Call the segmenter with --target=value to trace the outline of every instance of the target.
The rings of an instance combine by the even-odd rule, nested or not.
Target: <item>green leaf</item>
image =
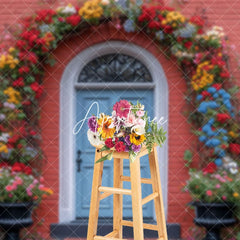
[[[185,166],[189,168],[191,163],[192,163],[192,157],[193,155],[191,151],[190,150],[186,150],[184,153],[184,159],[186,163],[185,162]]]
[[[112,152],[108,154],[96,161],[95,164],[106,160],[111,160],[112,158],[113,153]]]
[[[99,151],[100,152],[108,150],[110,150],[110,147],[109,149],[106,145],[102,147]]]
[[[132,164],[134,162],[138,154],[139,153],[136,153],[132,151],[130,151],[129,154],[129,158]]]

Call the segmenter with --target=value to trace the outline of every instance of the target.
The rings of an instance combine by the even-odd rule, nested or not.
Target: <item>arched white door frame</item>
[[[166,120],[168,120],[168,86],[166,77],[160,64],[154,56],[146,50],[132,43],[119,41],[107,41],[107,42],[96,44],[84,50],[71,60],[65,69],[60,84],[60,144],[59,152],[60,162],[60,168],[59,177],[60,181],[59,204],[59,222],[66,222],[75,220],[75,171],[75,137],[73,133],[75,110],[76,88],[101,88],[103,84],[86,83],[82,84],[77,82],[78,77],[82,69],[86,63],[100,56],[107,54],[116,53],[127,54],[141,61],[148,69],[153,79],[154,99],[154,110],[155,116],[158,120],[162,117]],[[165,211],[167,213],[168,166],[168,139],[163,147],[158,149],[158,155],[159,161]],[[128,83],[128,87],[144,88],[144,84],[136,83]],[[107,88],[118,88],[119,84],[107,83]],[[168,121],[162,126],[167,130],[168,128]]]

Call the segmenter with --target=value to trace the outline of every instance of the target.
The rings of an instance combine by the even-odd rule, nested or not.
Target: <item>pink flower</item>
[[[15,181],[15,184],[18,185],[22,185],[23,184],[23,180],[21,178],[17,178]]]
[[[10,193],[9,192],[8,197],[12,198],[14,196]]]
[[[223,194],[222,198],[224,201],[228,198],[224,195]]]
[[[211,190],[207,190],[206,193],[207,196],[212,196],[213,194]]]
[[[220,184],[216,184],[215,188],[216,187],[218,189],[222,186]]]
[[[9,192],[13,190],[12,186],[11,185],[7,185],[5,188],[6,191]]]
[[[130,103],[126,100],[120,100],[118,103],[117,101],[113,107],[113,109],[116,113],[116,115],[122,118],[122,117],[127,118],[128,115],[130,111],[131,107]]]
[[[144,111],[140,110],[136,112],[137,116],[140,117],[144,116]]]
[[[130,127],[136,123],[136,119],[134,115],[135,114],[130,113],[127,117],[125,124],[127,127]]]

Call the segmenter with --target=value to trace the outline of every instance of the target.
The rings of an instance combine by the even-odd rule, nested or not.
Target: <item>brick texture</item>
[[[158,59],[164,70],[167,78],[169,89],[169,105],[169,167],[168,190],[168,209],[167,218],[169,223],[177,222],[181,224],[182,230],[182,238],[189,237],[188,228],[193,225],[193,211],[186,206],[190,199],[189,195],[181,191],[185,181],[189,177],[187,171],[184,167],[183,156],[185,150],[189,148],[196,139],[190,132],[190,129],[183,112],[185,105],[184,94],[187,89],[185,82],[175,60],[166,58],[163,50],[154,43],[149,36],[141,33],[137,34],[127,34],[122,31],[117,31],[111,22],[107,24],[96,28],[89,29],[80,35],[70,37],[60,44],[53,54],[57,62],[54,67],[45,67],[45,76],[44,80],[45,94],[41,101],[41,118],[40,123],[42,131],[42,146],[45,156],[45,160],[43,172],[47,185],[53,189],[54,195],[43,201],[38,211],[38,218],[36,221],[44,220],[41,230],[47,237],[49,232],[49,224],[58,222],[59,176],[59,119],[60,115],[59,102],[60,79],[66,66],[72,58],[85,49],[95,44],[109,40],[119,40],[132,42],[146,49]],[[222,26],[229,37],[229,39],[236,48],[235,52],[239,51],[240,47],[240,37],[238,32],[240,21],[240,1],[200,0],[192,0],[181,6],[184,14],[188,16],[205,11],[208,23]],[[54,8],[64,3],[64,1],[44,0],[46,1],[30,0],[0,0],[0,31],[7,31],[8,26],[13,27],[19,19],[23,16],[31,14],[36,10],[44,8]],[[238,80],[239,74],[237,65],[235,61],[231,61],[231,72]]]

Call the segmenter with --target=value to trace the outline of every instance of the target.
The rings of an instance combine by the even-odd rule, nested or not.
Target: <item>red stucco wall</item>
[[[102,26],[95,31],[91,30],[78,37],[73,37],[60,44],[53,54],[58,63],[53,67],[46,67],[46,75],[44,80],[45,94],[41,101],[42,110],[40,123],[42,130],[42,147],[46,156],[46,162],[43,173],[47,184],[54,190],[54,195],[43,201],[39,210],[39,222],[42,218],[46,220],[42,228],[46,234],[49,230],[49,224],[58,222],[59,162],[59,119],[60,115],[59,104],[59,85],[61,77],[66,66],[73,57],[86,48],[94,44],[108,40],[122,40],[132,42],[146,49],[150,52],[158,59],[164,70],[168,81],[169,91],[169,162],[168,195],[168,222],[176,222],[181,224],[182,230],[182,237],[188,237],[188,227],[192,224],[193,212],[186,207],[186,203],[190,200],[188,194],[181,192],[182,185],[187,178],[187,171],[184,167],[183,156],[184,151],[190,146],[194,138],[190,133],[190,129],[182,112],[185,105],[184,98],[184,93],[186,89],[185,81],[182,77],[180,72],[174,59],[167,60],[164,55],[148,36],[141,34],[135,35],[118,32],[111,24],[107,26]],[[207,18],[209,24],[218,25],[222,26],[229,37],[231,43],[236,45],[236,52],[240,50],[240,37],[238,32],[240,21],[240,1],[230,1],[189,0],[189,3],[182,5],[182,11],[185,15],[190,16],[201,9],[205,9]],[[3,30],[5,24],[15,25],[17,21],[21,16],[31,14],[34,10],[47,7],[55,7],[59,5],[59,2],[52,0],[39,1],[35,0],[11,0],[13,1],[0,0],[0,29]],[[236,63],[232,63],[232,74],[239,78]]]

